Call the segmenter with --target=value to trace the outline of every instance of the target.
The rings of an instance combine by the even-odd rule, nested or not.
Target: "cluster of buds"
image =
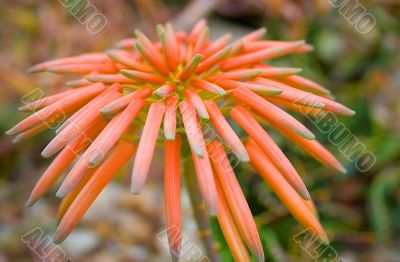
[[[22,141],[58,123],[55,136],[42,152],[43,158],[57,155],[34,188],[27,203],[29,207],[46,193],[59,177],[66,173],[63,182],[57,192],[57,196],[63,199],[59,211],[60,222],[55,241],[60,242],[66,238],[102,190],[123,165],[135,155],[130,186],[133,193],[140,193],[147,178],[157,144],[163,141],[165,156],[164,171],[166,220],[168,228],[176,228],[168,236],[172,257],[178,260],[180,252],[181,218],[180,199],[181,148],[186,145],[190,150],[199,189],[210,215],[216,215],[234,258],[238,261],[250,261],[248,250],[260,261],[264,261],[263,249],[254,219],[226,154],[227,150],[233,152],[240,161],[249,163],[263,178],[299,222],[326,239],[325,233],[317,218],[315,208],[308,192],[296,170],[266,130],[264,126],[269,125],[322,163],[341,172],[346,172],[343,167],[330,152],[317,141],[313,133],[285,110],[290,110],[315,115],[329,111],[341,115],[353,115],[353,111],[334,101],[329,91],[320,85],[297,74],[302,70],[297,68],[272,66],[263,62],[292,53],[304,53],[313,49],[303,41],[280,41],[262,40],[266,29],[259,29],[231,43],[229,34],[214,40],[209,39],[209,31],[205,21],[199,21],[189,33],[176,32],[170,24],[158,27],[159,41],[152,42],[140,31],[135,31],[136,37],[122,40],[114,48],[102,53],[92,53],[45,62],[31,68],[30,72],[50,72],[60,74],[79,74],[82,78],[66,82],[67,90],[24,105],[20,110],[34,112],[8,131],[7,135],[16,135],[15,141]],[[212,125],[221,139],[209,139],[203,135],[203,123]],[[246,133],[248,137],[239,137],[230,124],[233,119]]]

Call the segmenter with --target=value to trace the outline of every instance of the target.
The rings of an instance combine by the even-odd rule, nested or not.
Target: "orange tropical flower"
[[[64,240],[76,225],[101,191],[126,162],[135,155],[131,181],[132,193],[140,193],[146,181],[156,146],[164,141],[165,156],[164,171],[166,220],[168,228],[168,237],[172,258],[177,261],[181,252],[180,181],[181,164],[186,157],[181,154],[181,147],[190,148],[199,189],[210,215],[216,215],[235,260],[240,261],[250,261],[248,250],[260,261],[264,261],[263,250],[255,222],[227,155],[227,151],[233,152],[241,162],[247,162],[258,172],[300,223],[326,238],[326,234],[319,222],[310,195],[296,170],[262,124],[267,123],[322,163],[344,173],[344,168],[336,158],[316,140],[314,134],[285,110],[300,111],[315,115],[328,111],[342,115],[353,115],[354,111],[334,101],[328,90],[316,83],[297,75],[301,70],[297,68],[279,67],[261,63],[287,54],[308,52],[313,48],[303,41],[290,42],[262,40],[266,30],[259,29],[229,44],[229,34],[214,41],[209,38],[206,22],[202,20],[196,24],[190,33],[176,32],[170,24],[158,27],[159,41],[152,42],[140,31],[135,31],[136,37],[120,41],[114,48],[102,53],[92,53],[49,61],[34,66],[29,71],[81,75],[79,79],[67,82],[67,91],[24,104],[19,110],[33,113],[8,131],[7,135],[15,135],[15,142],[24,140],[50,127],[55,129],[55,136],[42,152],[44,158],[58,154],[34,187],[26,206],[31,206],[66,172],[63,182],[56,195],[63,199],[59,209],[60,222],[55,239],[56,243]],[[235,121],[247,134],[249,138],[240,138],[228,122],[229,118]],[[205,136],[205,124],[211,124],[219,137]]]

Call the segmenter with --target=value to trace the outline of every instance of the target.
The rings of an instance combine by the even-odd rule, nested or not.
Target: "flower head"
[[[168,232],[171,254],[176,260],[179,256],[181,227],[180,208],[180,179],[181,163],[186,159],[181,153],[181,147],[189,146],[199,189],[210,215],[216,215],[234,257],[239,261],[250,261],[247,247],[260,262],[264,257],[260,239],[251,212],[235,175],[226,151],[233,152],[241,162],[249,162],[260,174],[300,223],[322,236],[326,236],[316,216],[314,207],[309,194],[299,175],[288,159],[261,124],[268,124],[324,164],[342,172],[344,168],[329,151],[316,141],[314,134],[282,108],[314,115],[329,111],[343,115],[353,115],[353,111],[334,101],[328,90],[316,83],[297,75],[301,70],[297,68],[279,67],[261,63],[291,53],[302,53],[312,50],[304,41],[291,42],[262,40],[265,30],[259,29],[229,44],[229,34],[214,41],[209,39],[205,21],[199,21],[189,34],[174,31],[172,25],[158,26],[159,41],[152,42],[140,31],[135,31],[136,37],[120,41],[114,48],[102,53],[92,53],[45,62],[31,68],[30,72],[46,72],[84,75],[80,79],[66,82],[67,91],[43,98],[22,106],[20,111],[33,111],[31,115],[9,130],[7,134],[16,136],[14,141],[21,141],[36,134],[49,127],[57,127],[55,136],[42,152],[44,158],[58,154],[34,187],[27,203],[29,207],[47,191],[52,184],[70,167],[56,196],[63,198],[59,213],[61,221],[56,234],[56,241],[60,242],[69,234],[101,191],[124,164],[135,155],[131,181],[132,193],[140,193],[147,178],[157,143],[163,141],[165,156],[164,172],[166,220],[168,227],[175,229]],[[249,138],[240,138],[228,122],[228,118],[233,119],[247,134]],[[212,126],[220,139],[204,137],[204,123]]]

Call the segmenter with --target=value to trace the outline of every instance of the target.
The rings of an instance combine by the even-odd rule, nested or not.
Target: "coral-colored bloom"
[[[148,175],[156,145],[163,142],[165,146],[165,204],[170,250],[174,260],[179,259],[181,240],[180,196],[180,164],[185,157],[181,155],[181,147],[190,149],[199,188],[210,215],[216,215],[233,255],[237,261],[250,261],[248,250],[260,261],[265,260],[256,225],[248,205],[225,152],[229,150],[244,162],[249,162],[261,175],[298,221],[325,238],[325,233],[316,216],[315,209],[308,192],[299,175],[285,155],[260,123],[265,121],[322,163],[342,172],[344,168],[328,150],[315,140],[314,134],[282,108],[315,114],[327,111],[344,115],[355,114],[352,110],[334,101],[328,90],[316,83],[297,75],[301,70],[297,68],[275,67],[261,62],[292,53],[302,53],[310,51],[312,47],[302,41],[291,42],[262,40],[265,30],[260,29],[230,44],[228,34],[212,42],[208,37],[208,29],[205,21],[200,21],[189,34],[174,31],[171,25],[157,27],[160,41],[152,42],[141,31],[136,31],[136,37],[120,41],[114,48],[102,53],[93,53],[45,62],[30,68],[31,72],[47,72],[84,75],[79,79],[67,82],[67,91],[32,102],[21,107],[22,112],[35,112],[8,131],[7,135],[16,135],[15,142],[24,140],[58,123],[55,137],[43,151],[43,157],[49,157],[59,152],[30,195],[27,205],[33,205],[70,166],[57,195],[63,199],[59,212],[61,221],[56,236],[56,242],[63,241],[72,230],[100,192],[118,171],[136,152],[132,175],[132,191],[137,194],[141,191]],[[249,136],[246,142],[236,134],[229,121],[229,117],[236,121]],[[210,138],[202,123],[210,123],[217,134]]]

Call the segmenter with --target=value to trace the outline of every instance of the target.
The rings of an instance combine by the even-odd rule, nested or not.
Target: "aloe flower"
[[[25,104],[19,110],[33,113],[8,131],[7,135],[16,135],[15,142],[24,140],[50,127],[55,130],[56,135],[43,151],[42,156],[47,158],[56,155],[53,161],[35,186],[26,205],[31,206],[65,173],[65,177],[56,195],[63,199],[59,211],[60,222],[54,242],[60,242],[66,238],[102,190],[127,161],[134,157],[131,185],[132,193],[141,193],[147,178],[156,146],[163,144],[165,157],[164,170],[166,223],[169,229],[168,237],[171,254],[175,261],[179,258],[181,242],[180,177],[182,163],[189,158],[180,151],[189,147],[200,193],[210,215],[216,215],[235,260],[240,261],[249,261],[249,251],[260,261],[264,261],[263,250],[255,222],[226,152],[234,153],[240,161],[247,162],[257,171],[299,222],[306,227],[314,230],[320,237],[327,238],[316,216],[315,208],[308,192],[299,175],[286,156],[263,127],[268,124],[322,163],[341,172],[345,172],[343,167],[330,152],[318,142],[312,132],[284,110],[297,111],[313,115],[329,111],[341,115],[353,115],[353,111],[334,101],[328,90],[316,83],[298,75],[300,68],[278,67],[262,63],[287,54],[308,52],[313,48],[303,41],[280,41],[262,40],[265,30],[259,29],[229,44],[229,35],[225,35],[214,41],[208,38],[208,28],[205,21],[199,21],[189,33],[175,31],[170,24],[158,27],[159,41],[152,42],[140,31],[135,32],[136,37],[120,41],[114,48],[102,53],[92,53],[44,62],[31,68],[30,72],[46,72],[81,75],[79,79],[66,82],[66,91]],[[234,120],[249,136],[243,139],[237,135],[227,120]],[[209,139],[203,135],[205,124],[210,124],[218,134],[218,138]]]

